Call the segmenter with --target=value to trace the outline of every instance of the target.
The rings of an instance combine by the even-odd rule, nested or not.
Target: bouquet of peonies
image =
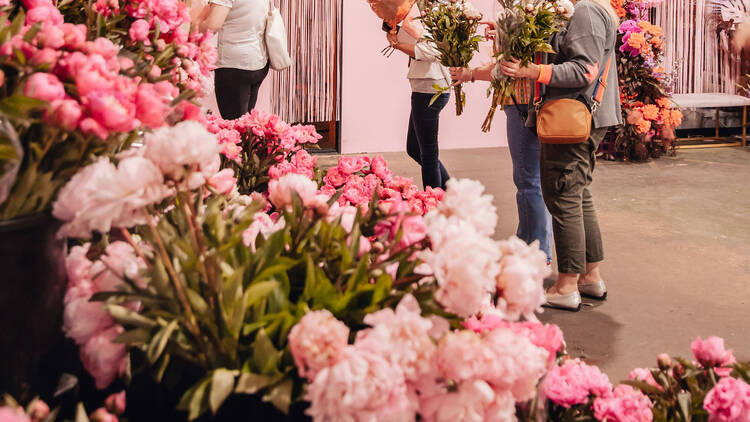
[[[498,0],[503,9],[498,15],[496,24],[497,34],[495,41],[496,59],[501,60],[519,59],[522,67],[533,61],[536,55],[540,53],[555,53],[548,42],[551,36],[562,28],[564,24],[573,14],[573,4],[568,0],[532,0],[528,2],[524,2],[517,0]],[[497,74],[491,84],[492,96],[491,107],[482,127],[483,132],[489,132],[497,106],[506,103],[513,95],[515,79],[501,74]]]
[[[422,21],[426,29],[426,34],[424,38],[434,43],[441,55],[441,64],[447,67],[466,67],[479,47],[479,43],[483,38],[476,33],[482,14],[474,8],[472,4],[464,0],[451,0],[450,2],[444,1],[435,1],[427,5]],[[461,115],[465,105],[465,95],[462,90],[461,84],[455,86],[456,114]],[[450,87],[444,87],[434,86],[438,91],[433,100],[434,102],[442,92],[450,91]]]

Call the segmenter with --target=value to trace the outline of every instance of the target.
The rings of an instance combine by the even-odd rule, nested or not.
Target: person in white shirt
[[[271,0],[209,0],[209,5],[202,15],[199,26],[200,31],[218,32],[218,58],[215,73],[215,92],[220,114],[225,120],[236,119],[249,112],[255,107],[260,87],[269,70],[269,60],[265,42],[265,28]]]
[[[410,56],[408,78],[412,89],[411,110],[407,140],[407,154],[421,165],[423,187],[444,188],[450,177],[446,169],[439,159],[438,134],[440,113],[450,99],[450,91],[442,93],[431,106],[430,101],[437,92],[434,86],[451,87],[451,77],[448,69],[439,63],[439,52],[432,43],[422,39],[423,28],[412,13],[404,22],[403,26],[397,34],[388,33],[387,38],[392,47]]]

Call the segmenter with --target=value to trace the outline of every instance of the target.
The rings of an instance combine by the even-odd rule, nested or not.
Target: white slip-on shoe
[[[547,303],[543,306],[551,308],[561,309],[575,312],[579,311],[582,305],[580,292],[576,291],[566,294],[554,293],[546,292]]]
[[[594,299],[601,300],[605,300],[607,296],[607,290],[604,282],[602,280],[592,283],[584,283],[578,284],[578,290],[582,296]]]

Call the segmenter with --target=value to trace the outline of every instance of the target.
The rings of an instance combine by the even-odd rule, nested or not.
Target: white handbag
[[[278,71],[291,67],[291,58],[288,50],[286,29],[280,12],[273,3],[273,0],[270,0],[269,14],[266,21],[265,40],[271,68]]]

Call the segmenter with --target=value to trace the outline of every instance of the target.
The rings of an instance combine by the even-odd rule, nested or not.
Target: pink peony
[[[436,348],[429,334],[433,327],[432,321],[421,316],[421,310],[418,302],[412,295],[408,294],[401,299],[394,313],[392,309],[384,309],[365,316],[364,323],[373,327],[359,332],[355,344],[357,348],[370,351],[378,354],[402,370],[407,381],[414,381],[433,372],[433,358]]]
[[[149,34],[150,26],[148,22],[142,19],[138,19],[132,23],[128,33],[131,39],[136,42],[143,41],[147,41]]]
[[[642,368],[636,368],[630,372],[628,376],[628,380],[635,380],[644,382],[648,384],[661,390],[662,388],[657,382],[654,377],[650,369]]]
[[[393,240],[398,236],[400,230],[401,236],[399,243],[399,247],[407,247],[424,239],[427,231],[423,217],[418,215],[409,215],[411,212],[411,208],[407,202],[395,197],[392,201],[381,201],[379,205],[382,210],[390,215],[390,217],[377,223],[374,229],[376,237],[385,237],[389,240]]]
[[[93,376],[97,389],[103,389],[110,385],[118,376],[124,373],[126,366],[126,346],[122,344],[114,343],[114,339],[124,331],[122,327],[118,326],[114,326],[89,340],[81,349],[81,359],[85,369]]]
[[[63,128],[69,130],[73,130],[77,128],[81,119],[82,113],[81,107],[77,101],[69,99],[64,99],[62,100],[56,100],[52,102],[52,121]]]
[[[146,214],[142,211],[146,206],[160,201],[170,194],[157,167],[149,160],[136,156],[123,159],[116,168],[108,159],[103,157],[94,163],[80,170],[61,190],[53,207],[53,215],[66,223],[60,228],[59,236],[89,237],[94,230],[105,234],[113,227],[129,227],[146,222]]]
[[[420,415],[427,422],[515,422],[515,403],[511,394],[506,391],[493,390],[492,386],[481,380],[471,380],[460,383],[455,391],[449,392],[444,388],[436,394],[430,395],[420,399]]]
[[[53,68],[56,64],[61,54],[60,52],[51,48],[43,48],[35,52],[30,59],[30,63],[35,66],[46,66],[49,68]]]
[[[407,395],[407,388],[403,373],[397,368],[375,353],[349,346],[344,349],[341,358],[335,365],[322,369],[308,386],[305,398],[312,404],[306,412],[314,420],[325,421],[374,421],[411,422],[415,420],[415,403]]]
[[[647,396],[627,385],[620,385],[614,390],[614,394],[607,398],[600,397],[595,399],[593,404],[594,414],[597,420],[610,422],[649,422],[653,421],[652,403]]]
[[[256,250],[256,241],[258,234],[262,234],[265,239],[271,234],[281,229],[285,226],[285,220],[281,218],[274,222],[269,215],[263,212],[258,212],[253,217],[253,221],[249,227],[243,232],[243,242],[245,246],[250,247],[254,253]]]
[[[50,409],[48,405],[43,401],[39,399],[34,399],[28,406],[29,415],[33,421],[41,421],[46,420],[50,413]]]
[[[54,74],[37,72],[31,75],[27,81],[24,88],[24,93],[26,96],[49,102],[63,99],[66,94],[64,86]]]
[[[80,49],[85,43],[86,39],[87,29],[86,25],[82,24],[77,25],[69,23],[63,23],[60,27],[63,31],[63,37],[64,45],[69,48],[74,49]]]
[[[119,393],[111,394],[105,401],[106,408],[112,413],[116,415],[119,415],[124,413],[126,409],[126,391],[122,391]]]
[[[337,167],[333,167],[328,170],[326,175],[323,180],[329,185],[335,188],[337,188],[345,184],[348,176]]]
[[[313,181],[304,176],[295,174],[287,174],[279,179],[273,180],[269,183],[269,199],[274,206],[280,209],[292,206],[292,192],[296,192],[305,207],[316,208],[324,208],[327,213],[327,198],[323,195],[318,194],[317,184]]]
[[[80,121],[79,127],[81,132],[87,135],[94,135],[102,140],[106,140],[109,136],[109,132],[101,125],[95,120],[91,118],[85,118]]]
[[[724,339],[719,337],[714,336],[708,337],[704,342],[699,335],[692,343],[691,348],[696,359],[703,367],[708,368],[728,365],[736,361],[735,360],[731,350],[726,350],[724,344]]]
[[[709,414],[709,422],[750,422],[750,385],[741,380],[729,377],[725,377],[720,380],[706,396],[704,402],[703,407]]]
[[[237,179],[234,176],[234,170],[226,168],[220,171],[214,175],[208,178],[207,183],[221,193],[225,194],[229,194],[235,187]]]
[[[591,395],[598,397],[610,397],[612,387],[607,376],[594,366],[590,366],[576,359],[567,361],[561,366],[555,366],[548,373],[541,386],[542,393],[551,401],[563,407],[568,408],[574,405],[586,403]]]
[[[343,156],[339,158],[338,165],[339,170],[346,175],[350,175],[361,171],[367,166],[369,166],[369,159],[366,157],[353,157]]]
[[[499,328],[485,333],[484,343],[493,353],[493,358],[482,377],[495,387],[512,392],[516,402],[524,402],[533,398],[536,393],[536,387],[539,380],[545,373],[548,365],[548,352],[542,348],[536,346],[525,336],[514,332],[508,329]]]
[[[40,48],[48,48],[52,50],[59,50],[65,43],[64,36],[65,34],[61,26],[57,25],[43,25],[35,38]]]
[[[32,8],[26,12],[26,25],[32,25],[41,22],[46,24],[59,25],[63,23],[64,19],[60,11],[50,3],[51,4]]]
[[[528,320],[536,320],[534,313],[547,301],[543,285],[544,279],[552,272],[547,263],[546,254],[539,249],[537,241],[529,245],[514,236],[506,241],[500,243],[500,248],[503,256],[500,262],[501,270],[497,280],[497,287],[501,295],[498,305],[510,319],[516,319],[520,316],[524,316]]]
[[[112,59],[117,57],[120,47],[108,39],[103,37],[99,37],[92,41],[87,42],[85,50],[90,55],[98,55],[102,56],[106,60]]]
[[[340,225],[349,233],[351,232],[354,226],[354,222],[358,211],[356,207],[349,205],[342,206],[335,202],[329,209],[328,213],[327,220],[330,223],[338,220]]]
[[[453,331],[445,335],[438,344],[435,359],[435,363],[441,377],[458,382],[477,378],[484,379],[488,369],[495,358],[493,351],[478,334],[468,331]]]
[[[334,365],[342,359],[344,351],[348,344],[349,330],[345,324],[338,320],[327,310],[308,312],[292,329],[289,334],[289,346],[300,376],[313,380],[320,371]]]
[[[379,178],[385,183],[390,183],[393,177],[391,171],[388,167],[383,157],[378,155],[374,157],[371,161],[371,172]]]
[[[149,83],[141,83],[138,87],[135,101],[136,109],[135,117],[144,125],[155,129],[165,125],[165,118],[168,113],[169,109],[168,101],[157,90],[155,86]]]
[[[15,409],[8,407],[0,407],[0,422],[31,422],[30,418],[24,413],[23,408],[19,407]]]
[[[131,131],[139,125],[136,119],[136,108],[134,103],[126,96],[118,92],[95,91],[90,93],[85,97],[91,117],[94,120],[105,129],[111,132],[119,132],[123,133]]]
[[[449,219],[441,214],[431,213],[426,216],[427,231],[431,244],[431,249],[420,252],[420,257],[432,270],[439,286],[435,296],[438,302],[452,312],[464,317],[469,317],[477,313],[490,299],[490,295],[495,292],[495,281],[500,271],[500,252],[497,242],[477,232],[474,226],[467,222],[453,218]]]
[[[216,174],[220,168],[220,155],[221,148],[215,136],[207,131],[200,123],[193,121],[184,121],[172,127],[163,127],[145,137],[144,156],[156,164],[164,175],[166,179],[181,184],[186,184],[188,189],[195,189],[206,183],[206,179]]]

